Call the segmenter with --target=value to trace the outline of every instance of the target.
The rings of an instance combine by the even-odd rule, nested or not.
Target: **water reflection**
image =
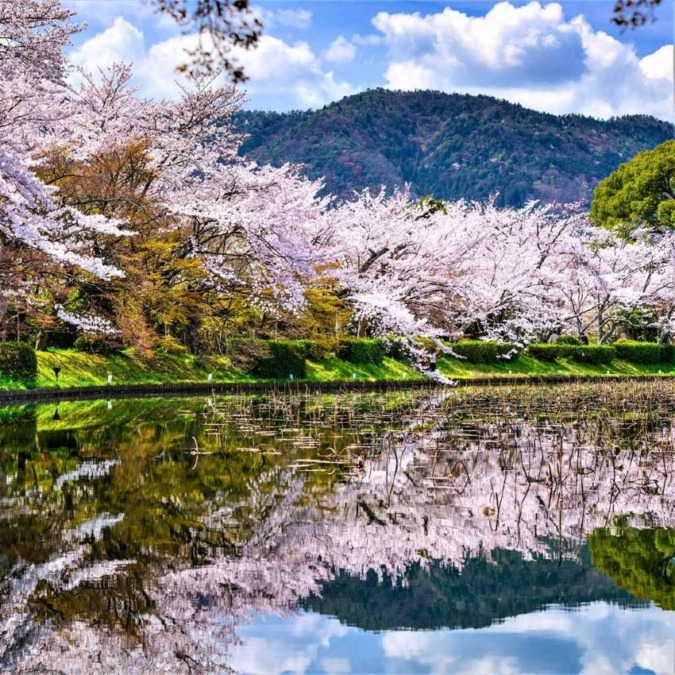
[[[304,642],[319,645],[313,656],[290,656],[285,670],[339,672],[349,654],[349,669],[364,672],[433,670],[546,671],[577,673],[604,659],[607,673],[638,667],[662,673],[672,670],[672,648],[664,632],[672,623],[675,541],[673,386],[661,382],[618,392],[609,387],[463,392],[410,392],[386,395],[226,397],[208,400],[162,400],[60,404],[58,416],[52,407],[0,411],[0,669],[11,672],[51,669],[72,672],[220,672],[232,667],[247,672],[271,672],[258,663],[261,639],[270,649],[276,630],[289,648],[294,633],[311,624]],[[638,641],[618,660],[613,660],[611,635],[630,629]],[[609,651],[580,644],[595,630]],[[563,625],[583,626],[588,630],[570,636]],[[523,634],[520,640],[498,638],[506,632]]]

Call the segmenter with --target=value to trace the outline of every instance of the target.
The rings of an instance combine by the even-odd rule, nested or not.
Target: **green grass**
[[[21,382],[17,381],[11,379],[6,377],[0,376],[0,389],[20,389],[27,388],[25,384]]]
[[[105,356],[85,353],[72,350],[52,350],[45,352],[38,352],[38,387],[49,387],[57,385],[52,367],[57,366],[61,368],[58,383],[60,387],[105,385],[108,381],[108,374],[112,375],[112,384],[150,384],[184,382],[206,382],[209,373],[213,374],[213,381],[251,381],[251,377],[234,371],[226,357],[209,357],[199,358],[192,355],[157,355],[151,360],[141,359],[129,350],[122,353]]]
[[[602,375],[628,376],[645,375],[675,375],[675,364],[638,365],[615,359],[611,364],[599,365],[579,363],[570,359],[563,359],[552,362],[538,360],[523,354],[513,361],[502,361],[491,364],[471,364],[465,361],[449,357],[439,359],[439,369],[446,376],[459,379],[464,379],[480,377],[503,377],[507,376],[520,377],[540,377],[564,375],[572,377]]]
[[[344,361],[336,357],[332,357],[319,362],[307,362],[307,380],[314,382],[345,381],[354,379],[375,381],[386,380],[402,380],[409,379],[424,380],[423,376],[413,367],[390,358],[384,358],[382,365],[360,363],[356,364]]]
[[[113,377],[112,384],[152,384],[186,382],[206,382],[210,372],[214,382],[253,382],[262,380],[235,370],[226,356],[197,357],[190,355],[157,355],[151,360],[144,360],[129,350],[123,353],[105,356],[85,353],[72,350],[51,350],[46,352],[38,352],[38,372],[37,387],[52,387],[57,384],[52,368],[57,365],[61,369],[58,383],[61,387],[84,386],[99,386],[107,384],[109,373]],[[438,365],[441,373],[451,378],[462,379],[493,377],[540,377],[566,375],[571,377],[601,375],[629,376],[634,375],[675,375],[675,365],[662,364],[641,366],[617,360],[608,365],[583,364],[568,360],[553,362],[540,361],[522,354],[518,359],[490,364],[471,364],[466,361],[448,357],[440,358]],[[332,357],[319,362],[307,362],[307,380],[313,382],[348,381],[420,380],[424,379],[415,368],[387,357],[382,364],[354,364]],[[25,388],[25,384],[0,379],[0,389],[12,389]]]

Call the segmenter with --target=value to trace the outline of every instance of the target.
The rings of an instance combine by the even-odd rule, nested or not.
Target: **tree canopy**
[[[594,198],[591,209],[591,218],[594,223],[612,229],[620,229],[626,227],[675,228],[675,140],[670,140],[651,150],[643,152],[622,165],[598,185],[594,193]]]

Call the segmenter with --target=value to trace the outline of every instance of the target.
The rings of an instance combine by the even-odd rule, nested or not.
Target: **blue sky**
[[[268,0],[253,5],[265,25],[259,49],[239,56],[251,79],[246,85],[249,108],[279,110],[315,108],[360,90],[381,86],[397,89],[436,89],[451,92],[482,93],[518,102],[528,107],[556,113],[581,113],[603,118],[621,114],[643,113],[673,120],[673,19],[667,7],[658,10],[658,21],[639,30],[622,32],[609,21],[614,0],[560,0],[556,2],[520,0],[428,0],[424,2],[403,0]],[[64,4],[77,10],[89,27],[78,36],[70,53],[73,63],[90,68],[124,60],[136,62],[136,81],[148,96],[175,96],[175,67],[183,59],[183,50],[193,38],[180,35],[170,21],[157,17],[143,0],[64,0]]]

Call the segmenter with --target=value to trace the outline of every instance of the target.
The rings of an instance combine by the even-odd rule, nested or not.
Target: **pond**
[[[422,390],[383,394],[304,394],[82,402],[0,409],[0,671],[11,673],[227,673],[672,673],[675,666],[675,384],[659,383]]]

